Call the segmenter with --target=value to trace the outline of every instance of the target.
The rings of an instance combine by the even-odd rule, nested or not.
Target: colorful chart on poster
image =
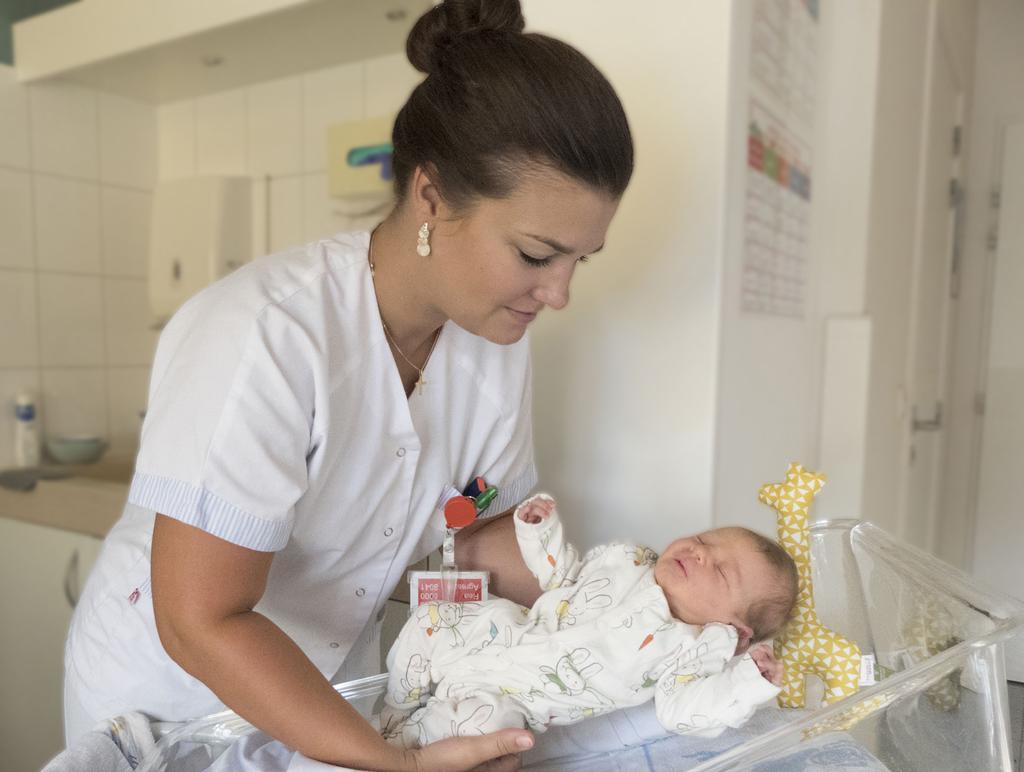
[[[742,309],[747,312],[796,317],[805,315],[808,277],[808,250],[812,187],[812,137],[815,108],[818,10],[818,0],[755,0],[751,42],[749,111],[746,168],[747,178],[742,287]]]

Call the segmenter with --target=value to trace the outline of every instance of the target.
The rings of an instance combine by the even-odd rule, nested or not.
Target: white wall
[[[802,319],[742,312],[740,304],[745,231],[750,44],[753,4],[738,3],[734,26],[727,209],[715,478],[715,524],[740,524],[772,534],[776,526],[770,511],[756,500],[761,484],[782,479],[790,460],[818,469],[824,320],[827,315],[862,314],[870,183],[877,62],[879,10],[876,1],[847,4],[824,2],[818,24],[817,85],[811,165],[812,189],[805,311]],[[856,508],[862,482],[859,464],[824,470],[831,480],[814,509],[815,516],[861,516]],[[853,447],[854,459],[864,451]]]
[[[819,393],[821,422],[817,442],[817,466],[829,475],[828,485],[814,507],[817,518],[864,518],[863,501],[867,453],[866,420],[871,360],[871,321],[865,314],[865,287],[868,257],[875,114],[878,87],[881,8],[878,0],[853,3],[833,2],[822,4],[819,97],[815,142],[815,199],[811,236],[812,258],[816,264],[818,311],[826,337],[821,343],[822,377]]]
[[[865,471],[864,516],[894,534],[898,534],[899,514],[896,509],[904,465],[904,432],[907,415],[899,396],[906,387],[912,262],[918,194],[921,118],[924,100],[928,7],[928,0],[905,0],[881,3],[879,78],[876,104],[868,240],[868,255],[865,289],[865,311],[873,320],[872,367],[870,375],[867,442],[869,450]]]
[[[951,391],[948,467],[940,542],[940,556],[958,565],[969,565],[972,553],[973,523],[977,500],[977,468],[981,423],[975,412],[975,394],[985,389],[981,371],[986,364],[989,311],[986,307],[993,256],[986,243],[993,220],[990,210],[990,193],[998,182],[1000,144],[1005,125],[1024,120],[1024,7],[1018,0],[979,0],[978,11],[972,116],[967,128],[967,176],[965,227],[958,324],[955,331]],[[1019,522],[1007,525],[1019,528]]]
[[[660,546],[679,533],[707,528],[712,522],[711,493],[721,271],[722,223],[731,4],[690,0],[648,0],[640,6],[615,0],[524,0],[527,28],[554,35],[578,47],[603,70],[620,94],[632,127],[637,155],[635,175],[601,254],[576,272],[571,305],[561,313],[542,315],[534,332],[536,442],[542,486],[561,498],[572,536],[580,545],[626,536]]]
[[[40,394],[43,429],[50,434],[95,433],[111,439],[110,456],[134,456],[156,335],[149,328],[145,289],[149,204],[156,175],[156,120],[151,106],[58,81],[29,86],[17,84],[12,67],[0,64],[0,469],[13,463],[13,398],[19,389],[28,387]]]
[[[762,482],[779,479],[791,459],[817,466],[823,439],[820,432],[825,319],[869,316],[872,341],[864,381],[867,426],[839,456],[856,462],[826,471],[832,479],[815,513],[819,516],[866,517],[897,533],[904,420],[897,399],[906,374],[909,302],[924,78],[928,1],[822,3],[818,59],[820,82],[815,130],[810,289],[804,320],[745,315],[739,311],[748,62],[750,3],[651,3],[639,15],[619,2],[525,2],[527,25],[575,43],[603,69],[620,91],[634,129],[638,151],[637,175],[610,233],[608,250],[578,274],[570,309],[542,320],[535,331],[538,454],[545,486],[562,497],[577,540],[588,543],[626,534],[657,544],[682,531],[730,522],[772,531],[755,497]],[[939,4],[959,61],[971,59],[973,0],[946,0]],[[844,395],[832,395],[829,403],[842,409]]]
[[[877,99],[881,13],[881,0],[866,0],[854,3],[828,2],[822,4],[819,103],[815,140],[815,205],[812,239],[814,257],[820,266],[818,277],[819,309],[822,315],[849,316],[862,314],[864,310],[872,170],[870,160],[874,151],[875,104]]]

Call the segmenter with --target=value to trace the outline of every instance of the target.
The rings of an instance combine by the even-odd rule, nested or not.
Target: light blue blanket
[[[727,730],[715,738],[667,735],[657,721],[652,704],[645,704],[572,726],[553,729],[538,738],[537,748],[524,756],[524,767],[536,772],[672,772],[692,769],[721,754],[805,715],[802,711],[783,710],[772,707],[761,708],[742,728]],[[879,772],[889,769],[849,736],[841,733],[829,733],[796,747],[789,755],[752,768],[760,772],[810,772],[814,770],[841,770],[845,772]]]
[[[693,768],[772,729],[802,716],[801,712],[764,708],[740,729],[729,730],[716,738],[665,735],[654,714],[653,703],[616,712],[569,727],[557,727],[539,736],[536,747],[524,756],[524,768],[536,772],[676,772]],[[759,772],[814,772],[825,770],[847,772],[883,772],[886,767],[847,734],[830,733],[798,746],[789,755],[753,768]],[[256,732],[238,740],[210,766],[188,766],[187,772],[247,772],[252,769],[267,772],[324,772],[341,769],[310,760],[288,750],[262,733]],[[186,772],[184,767],[173,766],[168,772]]]

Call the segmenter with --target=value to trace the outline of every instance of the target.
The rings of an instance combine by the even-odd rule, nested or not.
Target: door
[[[1024,601],[1024,424],[1024,344],[1020,341],[1024,330],[1024,280],[1024,123],[1017,123],[1007,128],[1004,139],[999,217],[995,255],[991,278],[991,318],[987,359],[983,373],[985,404],[978,470],[978,493],[973,565],[973,572],[979,579]],[[1024,681],[1024,641],[1019,637],[1006,647],[1007,674],[1011,680]]]
[[[920,169],[910,321],[907,385],[909,412],[905,429],[905,466],[901,489],[901,534],[904,539],[933,553],[936,547],[939,485],[942,473],[944,432],[943,405],[946,389],[953,259],[959,202],[958,161],[962,87],[952,56],[939,29],[937,4],[933,1],[930,7]]]

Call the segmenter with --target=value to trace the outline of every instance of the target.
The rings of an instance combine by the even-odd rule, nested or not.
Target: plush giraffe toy
[[[768,483],[760,489],[759,500],[776,510],[778,518],[778,541],[796,563],[799,576],[797,605],[783,630],[775,639],[775,653],[786,669],[782,689],[778,697],[780,707],[803,708],[805,703],[805,675],[817,675],[825,683],[825,702],[832,703],[858,691],[860,674],[860,650],[856,644],[825,627],[819,620],[815,611],[810,566],[808,511],[813,499],[825,483],[825,475],[806,471],[801,464],[790,463],[784,483]]]
[[[954,617],[935,597],[922,588],[913,590],[914,612],[902,632],[902,639],[913,661],[918,662],[941,652],[960,642]],[[947,711],[955,709],[960,704],[960,669],[955,669],[927,691],[928,698],[937,709]]]

